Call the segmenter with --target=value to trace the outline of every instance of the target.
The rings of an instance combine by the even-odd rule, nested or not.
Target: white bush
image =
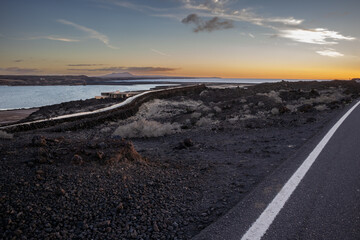
[[[161,123],[154,121],[148,121],[143,119],[124,125],[118,127],[113,134],[113,135],[118,136],[125,137],[123,138],[148,137],[157,137],[172,134],[180,131],[180,125],[177,123]]]
[[[195,112],[191,114],[191,118],[196,118],[196,119],[200,118],[202,114],[198,112]]]
[[[0,129],[0,139],[12,139],[13,138],[13,134],[10,134],[4,131],[1,131]]]
[[[220,108],[217,106],[216,106],[213,108],[215,112],[220,113],[222,111],[221,108]]]
[[[228,121],[233,124],[234,123],[238,121],[239,120],[239,116],[234,116],[230,118],[229,117]]]
[[[156,99],[142,105],[139,109],[138,113],[131,119],[136,120],[145,119],[150,120],[154,120],[162,118],[170,118],[176,115],[185,113],[188,111],[194,111],[198,110],[202,111],[206,111],[207,107],[203,105],[202,101],[187,100],[181,101],[173,101],[160,99]]]
[[[286,108],[290,110],[290,112],[297,112],[297,108],[302,105],[298,104],[299,105],[292,105],[288,104],[287,106],[286,104]]]
[[[218,123],[218,121],[215,121],[208,117],[203,117],[197,121],[196,126],[203,127],[210,126]]]
[[[266,96],[272,99],[276,102],[278,103],[282,103],[282,100],[279,95],[279,92],[276,92],[273,90],[268,93],[257,93],[257,95],[264,96]]]
[[[318,111],[323,111],[328,110],[328,107],[324,104],[320,105],[315,106],[315,109]]]
[[[321,92],[319,97],[308,99],[304,101],[304,104],[315,104],[313,103],[323,104],[330,103],[335,101],[339,101],[345,98],[346,96],[346,95],[339,91],[331,92],[323,92],[325,91]]]
[[[273,108],[271,111],[272,114],[274,115],[278,115],[279,113],[279,109],[277,108]]]
[[[210,93],[206,90],[204,90],[198,95],[201,97],[203,97],[209,94]]]
[[[257,116],[250,114],[244,114],[240,119],[240,120],[244,120],[253,119],[257,118]]]

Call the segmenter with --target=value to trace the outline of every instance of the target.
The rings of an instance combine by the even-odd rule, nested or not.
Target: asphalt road
[[[261,184],[246,198],[224,216],[197,235],[194,239],[252,239],[276,240],[283,239],[355,239],[360,240],[360,105],[353,104],[353,111],[340,124],[335,124],[338,119],[324,129],[324,131],[307,144],[291,159],[286,162],[273,174]],[[339,126],[334,129],[334,124]],[[319,152],[314,155],[314,150]]]

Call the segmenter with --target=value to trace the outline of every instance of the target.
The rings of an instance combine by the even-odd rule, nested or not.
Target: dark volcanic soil
[[[189,239],[229,210],[278,166],[341,112],[344,107],[359,97],[360,84],[353,82],[337,82],[284,83],[258,85],[244,89],[208,89],[199,94],[152,101],[143,105],[137,114],[129,119],[102,123],[91,129],[80,129],[76,131],[54,132],[56,127],[14,134],[13,140],[0,139],[1,160],[0,165],[0,212],[1,216],[0,231],[3,239],[21,238],[52,239]],[[133,142],[124,141],[123,137]]]
[[[68,102],[61,103],[59,104],[41,107],[37,112],[35,112],[25,119],[24,118],[23,122],[30,121],[58,116],[74,113],[81,112],[93,111],[98,109],[103,108],[119,103],[123,101],[122,99],[112,99],[94,99],[80,100]]]

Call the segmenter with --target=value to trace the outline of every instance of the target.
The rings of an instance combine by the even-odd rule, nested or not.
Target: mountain
[[[128,72],[123,72],[121,73],[113,73],[102,76],[99,77],[103,78],[132,78],[136,77],[136,76]]]

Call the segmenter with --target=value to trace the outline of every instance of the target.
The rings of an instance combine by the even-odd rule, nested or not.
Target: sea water
[[[178,79],[162,78],[160,79],[147,79],[125,80],[114,80],[110,82],[164,82],[168,82],[185,83],[189,82],[198,83],[223,83],[244,84],[251,84],[270,83],[274,83],[284,81],[296,82],[299,81],[312,81],[308,79],[288,79],[290,80],[284,79],[260,79],[230,78],[186,78],[182,79],[180,78]]]
[[[129,83],[129,85],[97,85],[75,86],[0,86],[0,110],[26,108],[30,108],[56,104],[71,101],[83,99],[83,100],[93,98],[100,95],[103,92],[107,92],[119,90],[120,91],[127,91],[148,90],[157,86],[166,86],[177,85],[175,84],[169,84],[169,82],[180,83],[189,82],[198,83],[202,83],[206,82],[211,83],[222,83],[245,84],[274,83],[284,81],[308,81],[310,80],[294,79],[289,80],[283,79],[246,79],[224,78],[196,78],[178,79],[162,78],[160,79],[148,79],[126,80],[113,80],[112,82],[118,82]],[[147,84],[142,84],[139,82],[147,82]],[[164,85],[160,83],[164,81]],[[137,82],[140,84],[133,84]]]
[[[169,84],[140,84],[132,85],[97,85],[75,86],[0,86],[0,110],[27,108],[39,107],[48,105],[59,104],[59,103],[77,100],[83,100],[93,98],[101,95],[101,92],[122,91],[132,91],[147,90],[159,86],[169,86]]]

